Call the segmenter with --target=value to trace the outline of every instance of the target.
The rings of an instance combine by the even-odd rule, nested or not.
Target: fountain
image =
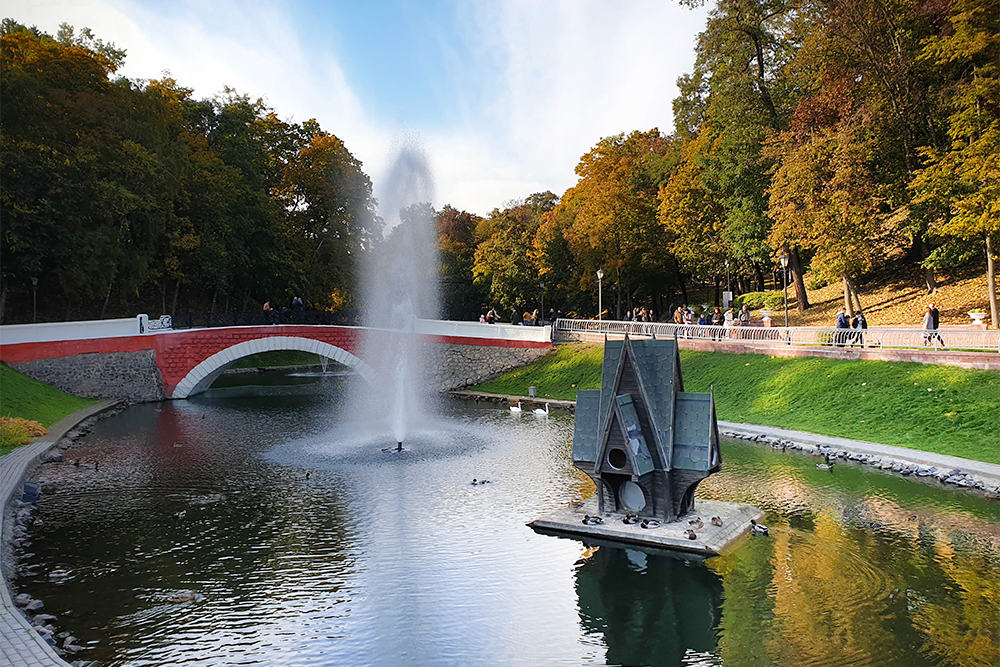
[[[384,236],[373,248],[362,271],[362,321],[366,328],[361,344],[362,356],[375,368],[377,379],[355,389],[353,413],[366,437],[396,444],[384,451],[403,451],[403,441],[424,426],[431,412],[426,369],[434,365],[432,346],[422,346],[410,335],[415,329],[417,319],[434,319],[438,316],[437,255],[432,200],[433,184],[426,159],[421,150],[411,142],[400,147],[382,187],[380,209],[385,219]]]

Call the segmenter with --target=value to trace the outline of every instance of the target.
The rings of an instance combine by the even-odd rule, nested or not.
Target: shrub
[[[815,273],[809,272],[805,277],[805,285],[808,290],[818,290],[830,284],[828,280]]]
[[[737,310],[741,309],[744,304],[751,310],[758,310],[762,309],[775,310],[782,309],[784,302],[784,293],[781,291],[769,291],[767,292],[753,292],[742,294],[735,299],[734,303]]]
[[[0,417],[0,446],[10,447],[23,445],[30,441],[31,438],[45,435],[47,432],[46,428],[37,422],[21,418]]]

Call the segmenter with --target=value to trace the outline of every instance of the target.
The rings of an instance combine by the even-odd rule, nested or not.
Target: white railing
[[[483,324],[476,322],[431,320],[415,319],[414,332],[419,334],[464,337],[541,342],[551,342],[551,326],[523,326],[504,324]]]
[[[560,332],[581,332],[650,337],[743,342],[763,346],[817,346],[851,348],[896,348],[1000,351],[1000,331],[951,328],[940,329],[930,332],[919,329],[874,328],[863,330],[804,327],[717,326],[635,322],[558,319],[555,328]]]

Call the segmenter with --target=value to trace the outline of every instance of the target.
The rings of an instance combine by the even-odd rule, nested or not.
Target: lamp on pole
[[[725,262],[725,266],[727,274],[727,291],[731,291],[730,281],[730,277],[729,268],[730,264],[728,259],[726,259]]]
[[[546,315],[544,309],[544,293],[545,285],[544,280],[540,281],[541,295],[541,308],[538,323],[541,327],[546,320]]]
[[[603,307],[602,304],[602,282],[604,275],[603,269],[599,269],[596,273],[598,279],[599,291],[599,307],[598,320],[600,321],[602,318]]]
[[[788,254],[782,254],[780,258],[780,263],[782,268],[783,278],[784,300],[785,327],[788,328],[788,313],[787,290],[787,267],[789,259]]]
[[[33,323],[36,323],[37,317],[37,287],[38,281],[37,277],[32,277],[31,281],[33,289]]]

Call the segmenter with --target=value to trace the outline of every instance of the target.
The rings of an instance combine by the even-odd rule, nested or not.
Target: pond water
[[[60,630],[71,631],[89,649],[79,656],[113,666],[219,665],[765,665],[996,666],[1000,660],[1000,523],[996,501],[851,465],[819,472],[814,458],[732,441],[723,445],[723,471],[700,485],[699,497],[754,503],[766,512],[770,538],[746,538],[721,557],[701,560],[538,535],[525,525],[545,512],[592,495],[594,485],[571,465],[572,415],[518,416],[490,404],[444,400],[440,424],[408,441],[409,452],[388,453],[356,432],[340,403],[350,377],[269,377],[264,386],[230,386],[187,401],[135,406],[99,424],[58,462],[38,470],[45,489],[30,536],[36,575],[18,579],[17,588],[43,600]],[[262,384],[262,375],[224,378],[226,384]],[[195,601],[172,602],[170,597],[194,590]]]

